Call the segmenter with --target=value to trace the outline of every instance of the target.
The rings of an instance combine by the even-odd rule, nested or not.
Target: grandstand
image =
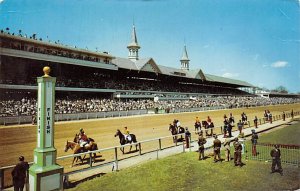
[[[52,70],[51,75],[57,77],[57,96],[62,98],[69,97],[92,97],[130,99],[152,99],[157,96],[164,100],[177,99],[188,99],[191,97],[202,97],[207,94],[214,95],[250,95],[238,89],[241,87],[254,87],[247,82],[206,74],[201,70],[189,70],[189,60],[185,46],[183,56],[180,61],[182,66],[181,69],[173,68],[157,64],[153,58],[149,58],[139,59],[138,52],[140,48],[138,44],[135,28],[133,25],[132,37],[132,41],[127,47],[129,51],[129,58],[122,58],[113,56],[105,52],[95,52],[84,49],[75,48],[57,43],[46,42],[41,39],[37,39],[35,34],[29,37],[21,34],[11,34],[7,31],[1,30],[0,37],[1,39],[0,44],[1,50],[0,79],[1,99],[29,97],[35,97],[37,87],[36,84],[36,77],[41,76],[42,67],[46,65],[50,66]]]
[[[204,73],[201,69],[195,70],[189,70],[189,59],[186,46],[184,46],[183,54],[180,60],[181,69],[158,65],[153,58],[139,58],[140,45],[138,44],[135,26],[133,26],[131,42],[127,46],[129,53],[128,58],[115,57],[107,52],[95,52],[85,49],[63,45],[58,42],[50,43],[37,38],[35,34],[29,37],[21,34],[11,34],[7,31],[1,30],[0,37],[0,116],[14,116],[25,115],[30,116],[36,112],[36,103],[37,87],[36,78],[42,75],[42,68],[47,65],[51,67],[51,75],[56,77],[56,114],[63,114],[105,112],[139,110],[139,111],[158,109],[165,110],[169,113],[171,110],[209,107],[222,108],[229,108],[247,106],[253,106],[278,103],[293,103],[298,101],[292,100],[283,100],[268,101],[255,99],[256,94],[248,93],[256,90],[254,86],[246,82],[217,76]]]

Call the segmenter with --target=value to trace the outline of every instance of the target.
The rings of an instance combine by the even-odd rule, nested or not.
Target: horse
[[[65,147],[65,150],[63,151],[67,152],[70,148],[71,149],[73,150],[73,154],[78,154],[83,152],[83,151],[79,144],[75,142],[72,142],[67,140]],[[77,163],[78,159],[80,159],[81,160],[81,164],[83,164],[83,159],[80,157],[82,156],[77,156],[79,157],[74,157],[74,159],[73,159],[71,167],[73,167],[75,160],[75,158]]]
[[[91,141],[83,147],[81,147],[79,143],[75,142],[73,142],[67,141],[65,148],[65,152],[67,152],[69,148],[73,150],[73,154],[76,154],[89,151],[93,151],[98,150],[98,147],[96,143],[92,141]],[[76,158],[77,158],[76,163],[79,158],[83,164],[83,160],[80,155],[79,157],[74,157],[72,164],[72,167]],[[96,158],[96,153],[93,153],[93,155],[91,159],[89,160],[93,160],[94,163]],[[74,141],[76,137],[77,136],[75,136]]]
[[[206,136],[212,136],[213,134],[213,129],[214,125],[212,121],[209,125],[207,121],[202,121],[202,125],[205,129]],[[208,129],[212,130],[211,131],[210,135],[209,133],[208,135]]]
[[[195,133],[196,135],[198,131],[199,133],[199,128],[201,132],[201,123],[199,122],[195,122],[194,126],[195,128]]]
[[[96,145],[97,148],[95,149],[94,147],[93,150],[98,150],[97,144],[95,143],[94,139],[89,137],[87,143],[88,144],[93,143],[90,145]],[[80,141],[79,134],[75,134],[73,142],[74,141],[76,143],[80,144]],[[87,155],[84,155],[83,159],[85,159],[85,156]],[[84,152],[86,152],[85,150]],[[96,144],[93,144],[94,143]],[[82,148],[82,145],[81,146]]]
[[[170,131],[172,135],[177,135],[178,134],[177,129],[175,125],[170,124],[169,127],[169,131]],[[175,144],[177,140],[177,136],[173,136],[173,141]]]
[[[137,142],[136,136],[134,134],[130,134],[131,140],[129,140],[125,139],[125,137],[123,133],[118,129],[117,130],[117,131],[115,135],[113,136],[116,137],[118,136],[120,141],[120,144],[123,145],[127,144],[131,144],[132,142],[135,143]],[[124,155],[124,147],[120,148],[120,149]],[[130,145],[130,149],[129,152],[131,152],[132,146],[133,145]],[[136,143],[135,147],[136,145],[136,152],[138,149],[137,150],[138,145]]]
[[[182,134],[180,135],[181,137],[176,141],[183,142],[184,141],[184,137],[183,139],[182,133],[185,133],[185,129],[184,128],[180,126],[179,128],[178,126],[178,134]]]

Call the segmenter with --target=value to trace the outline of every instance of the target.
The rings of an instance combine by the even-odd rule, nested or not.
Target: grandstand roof
[[[136,62],[129,60],[131,59],[117,57],[116,58],[112,60],[112,63],[117,65],[120,68],[131,70],[140,71],[154,72],[154,73],[167,75],[172,76],[182,77],[194,79],[198,79],[204,81],[229,84],[242,87],[253,87],[253,85],[249,83],[244,81],[227,78],[203,73],[202,69],[192,70],[184,70],[165,66],[156,64],[153,58],[148,58],[137,60]]]
[[[253,87],[253,85],[249,83],[244,81],[238,80],[222,77],[209,74],[205,74],[206,81],[217,82],[225,83],[230,84],[232,84],[245,87]]]

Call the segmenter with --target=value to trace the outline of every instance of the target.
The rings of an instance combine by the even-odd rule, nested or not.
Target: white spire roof
[[[182,61],[189,61],[188,54],[187,55],[186,44],[184,47],[183,54],[181,60]]]
[[[133,28],[131,36],[131,41],[128,45],[127,47],[135,47],[140,48],[139,44],[138,46],[137,38],[136,34],[135,25],[133,25]]]

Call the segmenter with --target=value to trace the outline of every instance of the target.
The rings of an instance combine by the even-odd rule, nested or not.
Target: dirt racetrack
[[[187,127],[192,131],[194,128],[195,117],[198,116],[202,120],[206,120],[207,116],[210,116],[216,127],[219,127],[223,125],[223,117],[225,113],[228,117],[231,112],[237,121],[240,120],[242,111],[246,113],[249,121],[253,124],[254,115],[261,119],[263,116],[264,110],[269,109],[274,117],[276,115],[281,115],[284,110],[288,114],[292,109],[295,111],[300,111],[300,104],[293,104],[289,105],[283,105],[249,108],[245,108],[225,110],[198,112],[173,114],[164,114],[137,116],[130,117],[112,118],[63,122],[55,123],[55,147],[57,150],[57,155],[60,156],[71,154],[72,152],[65,153],[64,148],[67,140],[73,140],[75,133],[78,133],[80,128],[83,128],[88,136],[94,138],[97,143],[99,148],[104,148],[119,145],[119,139],[114,137],[114,135],[117,129],[123,130],[124,125],[128,127],[129,131],[137,136],[138,141],[170,135],[168,129],[168,125],[175,119],[179,119],[182,126]],[[27,161],[33,161],[33,151],[36,146],[36,125],[21,125],[19,126],[0,126],[0,133],[1,137],[0,142],[0,167],[17,164],[18,156],[23,155]],[[71,163],[71,159],[58,162],[65,167],[65,171],[70,171],[69,167]],[[113,156],[113,153],[102,153],[103,159],[108,158]],[[236,131],[236,126],[232,129]]]

